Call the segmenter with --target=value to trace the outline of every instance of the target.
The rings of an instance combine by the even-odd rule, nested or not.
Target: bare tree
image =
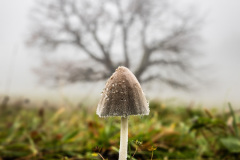
[[[196,50],[196,45],[199,39],[198,33],[200,24],[200,19],[191,12],[181,11],[177,11],[173,6],[169,5],[167,0],[100,0],[96,1],[92,0],[51,0],[47,1],[38,1],[32,13],[32,24],[31,35],[28,41],[30,45],[34,45],[39,47],[52,50],[63,45],[72,45],[79,49],[79,54],[84,54],[88,56],[88,61],[74,60],[63,60],[59,61],[47,60],[43,60],[43,67],[40,67],[36,70],[41,79],[53,83],[57,80],[61,80],[69,83],[73,83],[81,81],[94,81],[104,79],[110,76],[119,65],[123,65],[132,69],[138,79],[142,82],[147,82],[156,79],[176,87],[186,87],[185,78],[192,76],[194,65],[193,57],[199,53]]]

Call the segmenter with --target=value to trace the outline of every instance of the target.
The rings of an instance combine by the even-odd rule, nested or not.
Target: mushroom
[[[128,116],[133,115],[148,115],[150,111],[148,103],[141,88],[140,84],[137,79],[131,71],[127,67],[119,66],[113,74],[108,80],[104,89],[102,93],[102,96],[98,105],[96,113],[99,117],[103,117],[120,116],[121,118],[121,126],[120,143],[119,156],[119,160],[126,160],[127,156],[128,138]]]

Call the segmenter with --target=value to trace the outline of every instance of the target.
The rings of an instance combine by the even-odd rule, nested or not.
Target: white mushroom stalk
[[[117,116],[121,116],[121,126],[120,143],[119,156],[119,160],[127,160],[128,136],[128,116],[133,115],[148,115],[150,111],[149,108],[148,103],[145,97],[141,87],[138,81],[132,72],[128,68],[124,67],[118,67],[111,77],[107,81],[105,88],[102,93],[102,96],[98,105],[96,113],[101,117]]]
[[[127,159],[127,155],[128,141],[128,118],[126,117],[121,117],[121,127],[120,142],[119,156],[119,160],[125,160]]]

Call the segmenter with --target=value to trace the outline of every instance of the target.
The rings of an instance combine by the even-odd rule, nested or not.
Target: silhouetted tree
[[[53,84],[59,80],[70,83],[82,81],[95,81],[108,78],[113,73],[117,66],[122,65],[130,68],[141,82],[146,82],[157,79],[172,86],[185,88],[188,77],[194,77],[194,64],[193,57],[199,53],[196,50],[196,45],[199,39],[198,31],[201,23],[200,18],[196,16],[193,12],[186,11],[179,11],[173,6],[169,5],[167,0],[100,0],[96,1],[92,0],[51,0],[47,1],[38,1],[32,13],[32,22],[31,35],[28,41],[30,45],[34,45],[39,47],[52,50],[61,45],[71,45],[79,48],[79,54],[86,54],[90,59],[86,62],[74,60],[63,60],[59,61],[51,60],[43,60],[43,65],[35,70],[44,82],[49,82]]]

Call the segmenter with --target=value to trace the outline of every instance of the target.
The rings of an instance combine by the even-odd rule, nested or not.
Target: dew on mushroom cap
[[[98,105],[98,111],[97,113],[100,117],[117,116],[142,115],[148,115],[149,113],[149,108],[148,103],[145,97],[140,85],[138,81],[134,75],[128,68],[122,66],[117,68],[116,70],[107,82],[104,91],[105,96],[102,96],[100,101]],[[107,101],[103,99],[107,98],[108,98]],[[108,100],[111,99],[111,101]]]

